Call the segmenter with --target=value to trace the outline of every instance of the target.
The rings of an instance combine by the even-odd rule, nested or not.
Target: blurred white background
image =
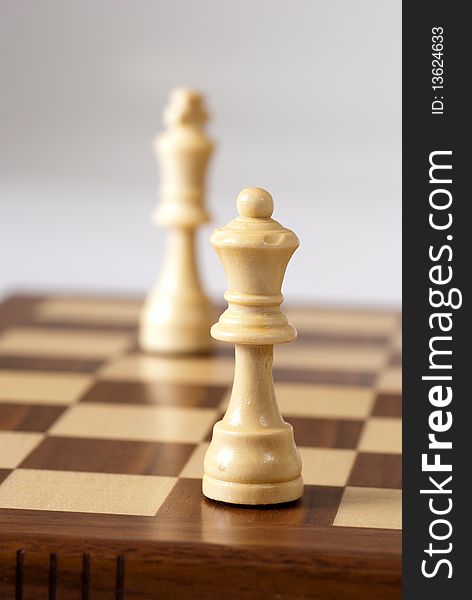
[[[255,185],[269,189],[276,202],[275,218],[296,231],[302,244],[289,266],[284,288],[287,301],[303,300],[371,305],[399,305],[401,297],[401,8],[400,0],[194,0],[1,0],[0,5],[0,294],[22,289],[143,293],[155,282],[162,258],[165,232],[153,228],[148,217],[156,202],[157,170],[151,146],[152,137],[161,129],[161,113],[172,87],[185,84],[205,92],[213,118],[209,129],[218,146],[209,174],[209,205],[218,226],[235,217],[235,198],[240,188]],[[209,227],[200,232],[200,265],[205,284],[213,296],[220,299],[226,283],[216,255],[207,242]]]

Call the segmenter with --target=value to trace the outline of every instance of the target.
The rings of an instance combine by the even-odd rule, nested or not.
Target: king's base
[[[209,327],[205,326],[200,326],[193,328],[157,326],[154,322],[150,325],[146,323],[142,325],[139,338],[139,344],[142,351],[152,354],[172,354],[177,355],[200,354],[206,354],[213,350],[214,344],[209,334]]]
[[[214,316],[212,307],[203,295],[194,294],[183,298],[165,297],[161,298],[157,293],[150,296],[143,309],[140,320],[139,343],[141,350],[148,353],[182,355],[207,353],[212,350],[214,342],[209,333],[211,324]]]
[[[303,493],[303,480],[301,476],[293,480],[282,482],[262,484],[253,484],[235,483],[211,478],[205,475],[203,479],[203,494],[208,498],[226,503],[246,505],[266,505],[283,503],[293,501],[299,499]]]

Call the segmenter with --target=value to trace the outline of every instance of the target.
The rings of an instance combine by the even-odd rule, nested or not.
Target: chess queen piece
[[[209,498],[230,503],[252,505],[274,504],[296,500],[302,496],[301,458],[294,442],[292,426],[283,420],[277,404],[272,375],[273,345],[293,341],[298,334],[280,310],[282,301],[281,286],[288,262],[299,245],[298,236],[271,218],[274,203],[271,194],[260,188],[249,188],[241,191],[237,199],[238,217],[223,227],[215,230],[210,239],[222,262],[228,282],[228,290],[224,294],[229,306],[210,331],[215,339],[235,344],[235,370],[233,388],[225,417],[214,426],[212,439],[204,460],[203,494]]]
[[[164,121],[168,128],[155,139],[154,146],[160,168],[161,182],[159,193],[161,201],[153,213],[153,221],[159,226],[169,228],[168,241],[163,267],[158,283],[150,293],[141,313],[140,326],[140,345],[143,351],[178,354],[207,352],[211,347],[210,327],[214,319],[213,310],[201,286],[196,261],[195,238],[196,228],[210,219],[204,204],[206,167],[213,150],[213,144],[206,135],[203,127],[208,118],[201,95],[195,91],[179,88],[171,94],[170,103],[164,113]]]

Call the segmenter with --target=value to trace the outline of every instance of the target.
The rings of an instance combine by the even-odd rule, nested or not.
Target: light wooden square
[[[0,355],[11,354],[11,355],[65,358],[100,359],[112,356],[125,350],[133,340],[129,333],[88,330],[28,328],[24,327],[16,327],[8,330],[0,336]]]
[[[284,344],[275,348],[274,357],[274,363],[275,367],[318,369],[350,372],[369,371],[378,371],[387,363],[388,351],[386,347],[375,345],[336,344],[311,345],[295,343],[290,345]]]
[[[111,405],[107,403],[80,403],[74,405],[59,418],[48,432],[56,436],[151,441],[193,443],[201,441],[205,436],[216,417],[216,410],[201,408],[177,407],[142,405]]]
[[[39,433],[12,431],[0,431],[0,467],[5,469],[16,468],[31,451],[40,443],[44,436]]]
[[[366,423],[359,442],[359,451],[366,452],[402,454],[402,422],[400,418],[394,418],[374,417],[369,420]]]
[[[388,529],[401,529],[402,525],[402,490],[394,489],[351,487],[347,487],[344,494],[334,522],[334,526],[375,528]]]
[[[108,364],[100,371],[100,378],[110,380],[122,380],[148,382],[164,382],[180,384],[227,385],[232,384],[234,369],[234,360],[230,357],[215,356],[211,357],[187,357],[183,358],[163,357],[154,357],[141,354],[133,354],[122,358]]]
[[[346,485],[356,454],[354,450],[316,448],[308,447],[300,447],[299,449],[302,461],[302,473],[305,484],[309,485],[332,486],[342,486]]]
[[[389,367],[382,372],[379,376],[376,385],[377,390],[384,393],[397,394],[401,394],[402,390],[402,371],[401,367]]]
[[[8,402],[53,405],[65,405],[73,403],[81,397],[92,381],[92,376],[85,374],[61,373],[48,372],[3,370],[0,374],[0,402]]]
[[[289,307],[283,310],[290,322],[300,330],[329,335],[354,335],[363,338],[374,336],[390,335],[399,324],[399,315],[391,312],[370,312],[359,310],[332,310],[322,309],[316,310],[291,308]]]
[[[141,306],[141,302],[99,300],[87,298],[52,298],[43,301],[35,308],[35,317],[37,321],[58,322],[73,322],[80,323],[127,324],[132,325],[138,323]]]
[[[374,401],[374,392],[367,388],[348,386],[276,383],[276,394],[281,411],[284,416],[353,419],[363,420],[370,412]]]
[[[154,516],[178,480],[170,477],[98,473],[55,471],[47,470],[18,469],[10,474],[0,486],[0,507],[12,509],[43,510],[88,513],[117,514],[147,516]]]
[[[392,350],[397,353],[400,354],[402,353],[402,332],[400,329],[394,336],[392,344]]]

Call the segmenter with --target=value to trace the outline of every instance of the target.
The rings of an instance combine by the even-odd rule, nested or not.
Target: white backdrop
[[[289,266],[284,288],[286,300],[399,305],[401,295],[401,4],[399,0],[237,0],[152,0],[2,0],[0,4],[0,245],[0,294],[19,288],[142,293],[157,279],[165,235],[151,226],[149,215],[156,201],[157,171],[151,147],[152,138],[161,128],[161,114],[171,88],[183,84],[205,91],[213,118],[209,129],[219,145],[209,175],[209,203],[218,226],[235,216],[235,198],[240,188],[258,184],[272,192],[276,205],[275,218],[298,233],[302,244]],[[216,256],[208,242],[208,227],[200,235],[200,258],[204,279],[213,296],[220,298],[226,284]]]

